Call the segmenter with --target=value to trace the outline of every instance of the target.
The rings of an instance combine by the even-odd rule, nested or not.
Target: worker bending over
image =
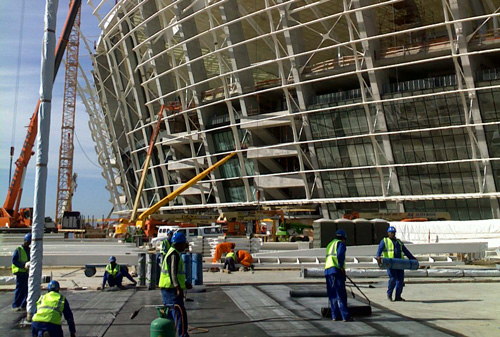
[[[337,321],[341,319],[345,322],[352,320],[347,305],[347,295],[345,287],[346,276],[345,269],[346,243],[347,236],[344,230],[341,229],[336,231],[336,238],[329,243],[326,250],[325,274],[327,289],[327,293],[329,298],[332,318],[333,321]]]
[[[234,252],[234,250],[231,250],[230,252],[226,254],[225,259],[224,265],[223,269],[227,269],[230,272],[236,271],[236,265],[235,267],[236,259],[236,255]]]
[[[125,277],[133,283],[134,287],[137,283],[132,277],[129,273],[127,266],[123,265],[117,265],[115,256],[111,256],[109,259],[110,263],[106,266],[102,284],[102,290],[104,290],[107,281],[110,287],[116,286],[121,289],[126,289],[122,284],[123,277]]]
[[[244,250],[238,250],[237,253],[237,263],[241,264],[240,270],[245,271],[249,269],[253,269],[253,258],[249,252]]]
[[[172,245],[163,260],[159,285],[161,292],[164,306],[169,307],[168,316],[174,320],[178,333],[178,337],[188,337],[188,324],[187,313],[184,304],[184,290],[193,288],[190,283],[186,282],[186,278],[184,264],[180,254],[188,248],[188,244],[184,234],[180,232],[176,232],[172,238]]]
[[[63,331],[61,325],[61,319],[63,314],[68,324],[71,337],[76,337],[76,331],[73,315],[69,303],[65,297],[59,293],[60,287],[59,283],[56,281],[51,281],[48,285],[48,293],[40,297],[36,304],[35,312],[32,321],[32,337],[46,336],[46,332],[51,337],[63,337]]]
[[[29,233],[24,236],[24,240],[23,244],[14,251],[12,258],[12,267],[11,265],[12,272],[16,277],[16,288],[14,294],[14,300],[12,304],[12,310],[17,311],[26,310],[26,303],[28,292],[28,280],[30,261],[30,246],[33,234]]]
[[[233,251],[235,247],[235,243],[227,242],[222,242],[224,243],[219,243],[216,247],[214,256],[213,261],[213,263],[216,263],[220,261],[223,254],[228,253],[233,249]]]
[[[389,259],[398,258],[403,259],[405,255],[410,259],[416,259],[398,238],[396,240],[396,231],[395,227],[391,226],[387,229],[388,236],[382,239],[379,245],[376,257],[379,262],[381,261],[381,255],[385,258],[391,258]],[[392,296],[394,288],[396,289],[394,301],[406,301],[401,296],[404,284],[404,269],[388,269],[389,280],[388,284],[387,297],[388,301],[393,301]]]

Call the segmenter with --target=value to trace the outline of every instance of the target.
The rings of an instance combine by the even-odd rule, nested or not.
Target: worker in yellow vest
[[[329,243],[326,250],[325,274],[327,289],[327,293],[329,298],[332,318],[333,321],[337,321],[341,319],[345,322],[352,321],[347,305],[347,295],[345,287],[346,276],[345,269],[345,265],[346,247],[345,243],[347,236],[344,230],[340,229],[336,233],[336,238]]]
[[[378,249],[376,256],[379,263],[382,257],[391,259],[398,258],[403,258],[406,256],[410,259],[415,259],[415,258],[402,242],[396,238],[396,227],[390,226],[387,231],[388,237],[383,238],[380,243]],[[389,269],[387,270],[389,278],[387,294],[387,298],[389,301],[393,301],[392,296],[393,291],[395,287],[395,296],[394,301],[406,301],[401,296],[403,291],[404,279],[404,269]]]
[[[229,271],[227,272],[232,272],[236,271],[236,265],[235,267],[236,259],[236,255],[233,249],[232,248],[230,252],[226,254],[225,259],[224,265],[223,269],[227,269]]]
[[[62,315],[65,318],[68,324],[71,337],[76,337],[76,331],[73,315],[69,303],[65,297],[59,293],[60,287],[59,283],[56,281],[51,281],[48,286],[48,293],[40,297],[36,304],[35,312],[32,321],[32,336],[35,337],[40,336],[63,337],[63,331],[61,325]]]
[[[164,257],[167,254],[171,246],[171,242],[173,234],[173,232],[172,230],[168,230],[167,233],[166,240],[165,238],[162,242],[161,249],[161,253]]]
[[[14,300],[12,304],[12,311],[19,311],[26,310],[26,303],[28,292],[28,279],[30,260],[30,246],[33,234],[29,233],[24,236],[24,240],[23,244],[14,251],[12,258],[12,267],[11,265],[12,272],[16,277],[16,288],[14,294]]]
[[[184,290],[192,288],[191,283],[186,280],[185,270],[183,261],[180,254],[188,248],[188,244],[184,234],[180,232],[176,232],[173,236],[171,242],[171,247],[163,259],[159,284],[161,291],[163,302],[165,306],[169,307],[168,316],[174,320],[178,333],[178,337],[188,337],[188,322],[186,310],[184,304]]]
[[[106,266],[104,276],[103,274],[102,290],[104,290],[107,281],[110,287],[116,286],[121,289],[127,289],[122,284],[123,277],[128,278],[132,283],[135,286],[137,283],[129,273],[127,265],[120,265],[116,263],[116,257],[112,256],[108,259],[110,263]]]

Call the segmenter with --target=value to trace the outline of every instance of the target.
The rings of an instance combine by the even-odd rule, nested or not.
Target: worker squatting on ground
[[[253,258],[249,252],[244,250],[238,250],[236,254],[237,256],[237,263],[239,263],[243,266],[239,269],[243,268],[243,270],[253,269]]]
[[[345,231],[340,229],[336,233],[336,238],[329,243],[326,250],[325,274],[327,289],[327,293],[329,298],[332,318],[332,320],[336,321],[341,319],[345,322],[352,320],[347,305],[347,295],[345,287],[346,276],[345,275],[345,264],[346,248],[345,241],[347,238]]]
[[[12,258],[12,272],[16,277],[16,288],[14,294],[14,300],[12,304],[12,310],[17,311],[26,310],[26,303],[28,292],[28,280],[30,260],[30,247],[32,236],[33,234],[29,233],[24,236],[24,240],[23,244],[14,251]]]
[[[383,238],[380,243],[377,252],[376,257],[379,262],[381,261],[381,256],[392,259],[395,258],[404,258],[405,254],[410,259],[416,259],[398,238],[396,240],[396,231],[395,227],[391,226],[387,229],[388,237]],[[387,297],[389,301],[393,301],[392,296],[393,290],[396,289],[394,301],[406,301],[401,296],[403,290],[404,280],[404,269],[388,269],[389,280],[388,284]]]
[[[226,253],[226,254],[230,252],[232,248],[234,251],[235,245],[235,243],[227,242],[222,242],[224,243],[219,243],[216,247],[213,260],[213,263],[216,263],[220,261],[223,254]]]
[[[171,241],[172,245],[163,260],[159,285],[162,294],[163,304],[169,308],[168,314],[169,318],[173,319],[175,323],[179,337],[188,337],[188,322],[186,310],[184,304],[184,290],[193,288],[190,283],[186,282],[186,278],[184,264],[180,254],[188,248],[188,244],[184,234],[180,232],[176,232],[173,236]]]
[[[48,293],[40,297],[37,302],[34,315],[32,319],[32,337],[45,337],[47,332],[50,337],[63,337],[63,331],[61,325],[61,319],[63,314],[68,324],[71,337],[76,337],[76,331],[73,315],[68,301],[63,295],[59,294],[60,286],[57,281],[51,281],[48,286]]]
[[[124,289],[124,286],[122,284],[123,277],[125,277],[133,283],[134,287],[137,283],[132,277],[129,273],[127,266],[123,265],[117,265],[115,256],[111,256],[109,259],[110,263],[106,266],[102,284],[102,290],[104,290],[107,281],[110,287],[116,286],[120,288],[120,289]]]
[[[226,254],[225,259],[224,265],[223,269],[227,269],[230,272],[236,271],[236,266],[235,268],[236,260],[236,255],[233,249],[230,252]]]

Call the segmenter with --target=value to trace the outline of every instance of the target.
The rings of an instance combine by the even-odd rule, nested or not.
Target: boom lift
[[[163,206],[173,200],[182,193],[205,177],[214,170],[225,163],[236,155],[236,151],[231,153],[191,179],[161,200],[138,216],[135,223],[126,219],[121,219],[121,223],[118,227],[116,232],[124,233],[126,232],[125,228],[128,226],[134,226],[138,229],[142,229],[147,237],[153,237],[157,232],[156,226],[162,223],[156,222],[152,219],[149,219],[149,216],[155,213]]]
[[[0,210],[0,227],[15,228],[31,227],[31,215],[30,208],[25,208],[19,209],[19,204],[21,199],[25,174],[27,166],[32,155],[34,154],[33,149],[36,139],[38,123],[38,112],[40,104],[39,99],[34,113],[31,118],[27,133],[20,156],[16,162],[16,168],[12,179],[10,183],[9,190],[3,206]],[[71,4],[67,18],[55,52],[54,81],[66,48],[71,31],[81,4],[81,0],[74,0]]]

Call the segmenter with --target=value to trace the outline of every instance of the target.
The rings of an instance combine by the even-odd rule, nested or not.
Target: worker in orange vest
[[[241,250],[237,251],[237,262],[241,264],[243,266],[239,269],[243,268],[243,270],[248,270],[249,268],[253,270],[253,258],[250,253],[244,250]]]
[[[214,256],[213,261],[213,263],[216,263],[221,260],[222,254],[226,253],[226,254],[232,251],[230,250],[235,248],[235,243],[228,242],[225,242],[218,244],[216,247]]]

